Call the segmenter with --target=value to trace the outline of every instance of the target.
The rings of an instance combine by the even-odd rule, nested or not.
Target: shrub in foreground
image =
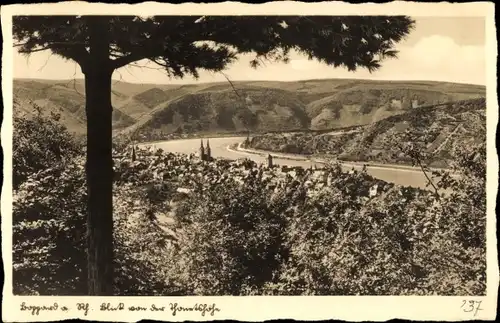
[[[343,173],[338,166],[329,169],[330,185],[306,175],[285,176],[276,169],[267,170],[252,163],[223,162],[201,163],[186,156],[138,151],[137,161],[131,162],[127,158],[115,159],[114,220],[116,275],[116,293],[120,295],[252,295],[261,294],[286,295],[480,295],[485,293],[486,149],[484,145],[454,151],[460,177],[453,177],[444,172],[434,174],[439,195],[426,191],[395,186],[373,179],[364,172]],[[13,260],[14,294],[71,295],[86,294],[86,261],[85,238],[86,190],[82,155],[28,174],[15,193],[13,209]],[[183,197],[175,191],[181,187],[192,191]],[[177,225],[168,227],[161,222],[168,217]]]
[[[41,112],[39,107],[35,106],[37,113],[31,118],[21,116],[17,114],[14,115],[13,144],[13,188],[15,189],[31,175],[39,171],[45,170],[57,164],[70,160],[81,152],[81,146],[77,141],[59,121],[60,115],[54,114],[45,117]]]

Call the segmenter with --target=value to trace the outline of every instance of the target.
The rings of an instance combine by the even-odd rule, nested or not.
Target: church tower
[[[203,141],[201,138],[201,142],[199,150],[199,156],[201,160],[205,160],[205,153],[203,145]]]
[[[206,158],[207,160],[211,160],[211,149],[209,143],[209,139],[207,139],[207,143],[205,152],[206,154]]]
[[[131,157],[131,161],[134,162],[136,159],[135,145],[132,145]]]
[[[273,159],[271,154],[268,154],[268,168],[272,168],[273,166]]]

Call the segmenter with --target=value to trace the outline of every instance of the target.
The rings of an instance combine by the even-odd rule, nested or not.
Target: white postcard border
[[[1,199],[2,245],[5,278],[2,304],[3,320],[23,322],[42,321],[53,321],[74,318],[101,321],[117,321],[132,322],[144,319],[152,319],[168,321],[233,319],[237,320],[254,321],[283,318],[310,320],[338,319],[353,321],[382,321],[396,318],[412,320],[442,320],[446,321],[495,319],[499,279],[496,240],[496,196],[498,188],[498,161],[495,143],[495,137],[498,115],[496,70],[497,44],[494,16],[495,8],[493,2],[457,3],[422,3],[397,1],[383,4],[350,4],[339,2],[306,3],[281,1],[255,5],[232,2],[205,4],[186,3],[177,5],[149,2],[134,5],[91,3],[70,1],[51,4],[9,5],[1,7],[2,31],[4,39],[2,63],[2,90],[4,98],[4,119],[1,130],[2,146],[4,153],[4,179]],[[482,297],[400,296],[336,296],[290,297],[286,296],[224,297],[26,297],[12,296],[12,159],[12,44],[12,16],[19,14],[55,15],[60,14],[88,14],[135,15],[139,12],[143,15],[178,15],[187,14],[226,15],[230,14],[243,15],[288,15],[292,14],[309,15],[392,15],[396,14],[416,16],[480,16],[486,18],[487,92],[487,243],[487,296]],[[199,304],[215,305],[220,311],[208,312],[179,312],[174,316],[169,306],[176,303],[180,306],[188,307]],[[109,303],[114,306],[121,302],[127,308],[132,305],[146,307],[147,311],[99,311],[100,304]],[[50,306],[57,303],[58,311],[40,311],[38,315],[26,310],[21,310],[23,302],[27,305]],[[481,309],[476,316],[463,311],[463,301],[481,301]],[[90,309],[85,316],[84,306],[78,311],[78,303],[89,304]],[[150,311],[153,304],[158,308],[165,306],[165,311]]]

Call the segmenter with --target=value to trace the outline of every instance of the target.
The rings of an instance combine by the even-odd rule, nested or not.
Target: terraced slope
[[[258,149],[290,153],[326,155],[343,160],[360,161],[368,161],[386,163],[407,163],[411,162],[397,146],[395,140],[401,140],[400,144],[412,144],[421,148],[427,157],[426,163],[434,167],[448,167],[450,163],[453,149],[486,142],[486,102],[483,98],[438,105],[422,107],[372,123],[368,125],[359,127],[354,131],[342,133],[322,133],[306,132],[262,135],[252,138],[250,147]]]

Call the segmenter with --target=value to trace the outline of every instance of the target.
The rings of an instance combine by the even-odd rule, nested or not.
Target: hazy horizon
[[[251,68],[249,63],[253,55],[240,55],[238,61],[228,66],[224,73],[232,81],[273,81],[286,82],[327,79],[358,79],[380,81],[428,81],[481,85],[486,85],[486,52],[485,19],[481,17],[413,17],[416,22],[415,29],[402,41],[395,46],[399,53],[399,58],[382,61],[382,67],[371,74],[363,68],[351,73],[344,68],[333,68],[292,52],[289,64],[265,62],[265,65],[257,69]],[[66,61],[46,51],[31,54],[28,58],[23,56],[14,49],[14,78],[57,80],[83,79],[83,75],[77,63]],[[135,84],[165,84],[180,85],[221,82],[228,82],[223,75],[200,70],[200,76],[198,80],[188,76],[183,79],[170,79],[152,63],[141,61],[135,63],[141,67],[128,65],[114,72],[113,79]]]
[[[426,80],[424,79],[400,80],[357,78],[322,78],[318,79],[309,79],[287,80],[286,81],[258,79],[252,80],[245,80],[231,79],[231,83],[248,82],[246,83],[255,82],[273,82],[282,83],[305,82],[317,81],[342,80],[381,82],[393,82],[397,83],[414,82],[439,83],[447,83],[469,85],[485,87],[486,85],[484,84],[461,82]],[[176,86],[174,85],[182,86],[186,85],[207,84],[228,83],[228,80],[216,81],[194,81],[190,83],[163,83],[141,82],[126,81],[113,78],[112,83],[121,82],[129,84],[146,85],[169,85]],[[46,81],[55,82],[62,82],[83,81],[85,77],[61,79],[51,79],[32,77],[33,78],[14,77],[14,80]]]

